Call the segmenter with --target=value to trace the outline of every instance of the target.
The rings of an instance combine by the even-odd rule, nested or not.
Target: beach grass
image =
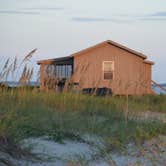
[[[153,96],[129,97],[129,110],[127,122],[125,117],[126,101],[126,97],[97,97],[93,95],[88,95],[68,93],[55,93],[53,90],[48,93],[44,92],[39,92],[36,88],[32,89],[21,88],[19,89],[1,91],[0,96],[0,136],[10,138],[16,143],[23,139],[31,137],[49,136],[49,138],[57,142],[63,143],[63,139],[82,140],[82,136],[87,134],[96,135],[102,138],[110,149],[125,147],[126,144],[131,142],[136,143],[140,143],[155,136],[162,134],[166,134],[166,124],[158,120],[147,119],[143,119],[140,117],[134,118],[130,118],[130,114],[133,117],[133,112],[143,112],[147,110],[161,112],[163,113],[165,108],[165,100],[166,96]],[[153,105],[155,109],[152,110]],[[137,116],[135,113],[134,116]]]
[[[5,83],[10,75],[14,78],[17,74],[17,72],[21,65],[24,64],[22,73],[19,80],[19,86],[15,88],[9,88],[4,84],[0,84],[0,152],[10,153],[11,146],[14,157],[18,156],[17,153],[25,153],[18,148],[21,141],[28,138],[46,136],[51,140],[61,143],[63,143],[65,139],[85,142],[84,137],[86,135],[96,136],[102,140],[105,148],[100,151],[105,154],[110,151],[116,150],[116,151],[125,149],[127,144],[132,143],[140,145],[146,140],[150,139],[159,135],[166,135],[166,123],[162,120],[156,117],[161,115],[166,116],[166,95],[129,96],[111,96],[98,97],[93,94],[91,95],[87,95],[79,93],[69,92],[65,92],[59,93],[54,90],[46,91],[48,92],[41,91],[36,87],[31,87],[27,86],[31,80],[33,73],[33,68],[28,67],[27,61],[31,58],[36,49],[34,49],[24,58],[19,65],[16,57],[12,63],[8,58],[0,73],[0,81]],[[148,116],[146,115],[147,111],[149,112]]]

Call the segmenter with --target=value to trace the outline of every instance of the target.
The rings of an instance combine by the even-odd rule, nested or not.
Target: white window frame
[[[102,70],[103,80],[109,81],[110,80],[114,80],[114,74],[115,66],[115,62],[113,61],[103,61],[102,66]],[[107,63],[110,62],[112,63],[112,72],[113,74],[112,79],[105,79],[104,76],[105,70],[104,72],[104,67],[105,63]]]

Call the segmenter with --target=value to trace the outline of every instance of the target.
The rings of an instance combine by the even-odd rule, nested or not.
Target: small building
[[[116,95],[140,95],[149,94],[153,93],[151,86],[151,81],[152,65],[155,63],[147,60],[147,56],[110,40],[108,40],[91,47],[90,47],[66,57],[58,58],[53,59],[41,60],[37,62],[40,66],[40,89],[43,90],[48,88],[54,88],[60,90],[66,88],[66,84],[74,89],[80,91],[90,91],[96,89],[100,89],[105,88],[111,90],[112,93]]]

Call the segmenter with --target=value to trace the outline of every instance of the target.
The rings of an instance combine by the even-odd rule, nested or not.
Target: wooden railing
[[[166,92],[166,89],[157,83],[155,81],[151,80],[152,84],[153,84],[157,87],[158,87],[162,90]]]

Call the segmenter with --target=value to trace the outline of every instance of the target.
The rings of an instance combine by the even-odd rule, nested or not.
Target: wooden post
[[[40,64],[40,90],[44,90],[44,64]]]

